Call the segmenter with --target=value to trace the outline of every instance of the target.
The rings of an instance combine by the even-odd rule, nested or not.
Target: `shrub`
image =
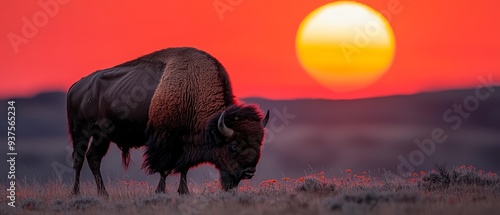
[[[305,178],[305,180],[300,184],[296,188],[297,191],[308,192],[316,192],[329,191],[333,191],[335,190],[335,186],[333,183],[329,184],[324,183],[315,178]]]
[[[490,186],[495,187],[500,186],[500,178],[496,177],[496,175],[491,173],[483,174],[481,170],[477,172],[472,169],[474,168],[464,168],[463,166],[450,170],[446,170],[446,164],[436,164],[435,167],[437,171],[433,171],[427,175],[422,178],[422,182],[418,185],[421,187],[428,190],[442,190],[447,188],[451,186],[479,186],[483,187]]]

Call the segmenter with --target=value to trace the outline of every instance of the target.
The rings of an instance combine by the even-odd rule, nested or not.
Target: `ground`
[[[295,179],[285,178],[263,181],[257,187],[243,183],[235,190],[228,192],[221,191],[219,181],[207,181],[202,185],[190,184],[191,195],[178,196],[175,185],[168,186],[166,194],[154,194],[154,186],[147,182],[122,181],[114,184],[108,183],[107,187],[110,194],[108,198],[97,195],[95,184],[90,182],[82,184],[82,194],[78,196],[69,195],[71,185],[55,182],[43,184],[25,182],[18,186],[17,191],[16,208],[8,207],[6,197],[1,198],[0,214],[159,214],[327,214],[491,214],[498,214],[500,210],[500,178],[494,173],[478,170],[471,166],[463,166],[447,169],[445,165],[436,165],[434,170],[427,172],[416,172],[403,178],[388,174],[377,177],[365,172],[354,173],[347,169],[342,178],[329,178],[322,172]]]

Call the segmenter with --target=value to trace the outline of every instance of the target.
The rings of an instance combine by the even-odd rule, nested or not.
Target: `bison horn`
[[[218,123],[218,128],[221,133],[225,136],[227,137],[231,137],[234,132],[233,129],[230,128],[226,126],[224,120],[225,112],[224,110],[219,118]]]
[[[268,123],[269,119],[269,109],[266,113],[266,115],[264,119],[262,121],[262,127],[265,128]]]

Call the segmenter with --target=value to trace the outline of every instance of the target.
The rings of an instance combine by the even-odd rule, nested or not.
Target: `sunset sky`
[[[57,0],[29,1],[1,1],[0,6],[0,58],[1,62],[0,97],[30,96],[42,91],[53,90],[66,91],[71,84],[93,71],[113,66],[159,49],[178,46],[191,46],[207,51],[218,59],[228,70],[236,96],[241,97],[255,96],[273,99],[311,98],[350,99],[473,87],[478,84],[477,76],[492,74],[494,80],[500,81],[500,57],[499,2],[482,0],[474,1],[390,0],[367,0],[359,1],[386,15],[394,33],[396,49],[392,66],[377,82],[365,88],[348,92],[335,92],[321,85],[300,66],[295,49],[295,41],[297,30],[301,22],[311,11],[333,1],[315,0],[280,1],[246,0],[222,0],[144,1],[140,4],[135,1],[112,2],[92,0],[61,0],[57,8],[49,6],[54,13],[47,14],[38,2],[57,2]],[[33,23],[34,16],[37,32],[26,32],[26,21]],[[23,43],[15,44],[11,42],[13,37],[24,38]],[[227,10],[218,13],[215,4]]]

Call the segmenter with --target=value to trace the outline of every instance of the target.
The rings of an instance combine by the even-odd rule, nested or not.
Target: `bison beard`
[[[239,183],[241,179],[237,178],[233,176],[227,172],[223,171],[220,171],[221,182],[222,188],[223,190],[227,191],[234,188],[234,187],[238,186]]]
[[[193,48],[171,48],[158,51],[108,69],[96,71],[73,84],[67,94],[67,111],[69,130],[73,144],[73,156],[75,175],[75,180],[72,193],[79,194],[80,173],[86,157],[94,177],[100,194],[107,195],[100,170],[101,160],[108,150],[110,142],[114,142],[122,151],[123,163],[126,168],[129,162],[129,149],[146,146],[143,168],[149,173],[160,173],[161,177],[156,192],[165,192],[165,178],[172,173],[181,173],[178,192],[182,194],[188,193],[187,181],[187,173],[190,168],[202,163],[213,163],[220,171],[222,187],[226,190],[236,187],[241,179],[250,179],[255,173],[255,169],[260,157],[260,149],[263,141],[264,129],[269,117],[269,111],[264,118],[261,111],[254,106],[241,104],[234,98],[229,78],[225,69],[216,59],[207,53]]]

